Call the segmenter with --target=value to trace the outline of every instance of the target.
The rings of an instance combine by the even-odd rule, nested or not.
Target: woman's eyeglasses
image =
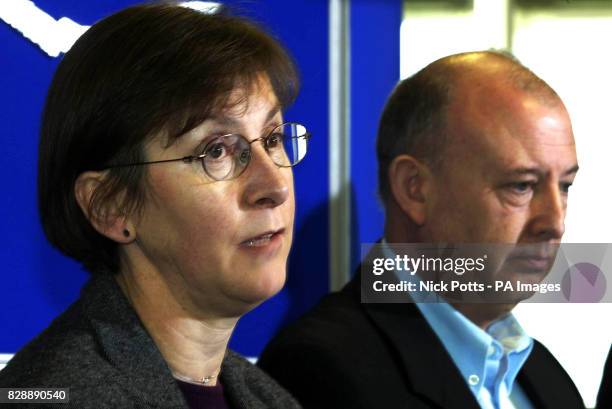
[[[127,164],[113,165],[107,168],[127,167],[179,161],[190,163],[197,160],[201,161],[204,170],[208,176],[218,181],[235,179],[242,174],[250,162],[252,154],[251,144],[260,141],[274,163],[280,167],[293,167],[301,161],[307,153],[308,141],[311,135],[304,126],[298,123],[289,122],[280,125],[272,130],[268,135],[249,141],[243,136],[239,134],[228,134],[215,137],[205,145],[201,154],[172,159]]]

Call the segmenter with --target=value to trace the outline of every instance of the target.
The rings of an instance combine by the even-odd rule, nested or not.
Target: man
[[[444,57],[397,85],[382,114],[377,143],[380,191],[386,213],[384,243],[464,243],[557,244],[563,235],[568,192],[578,168],[574,140],[569,116],[560,98],[546,83],[508,55],[492,52],[475,52]],[[296,396],[306,408],[583,408],[577,389],[556,360],[541,344],[527,336],[510,313],[515,303],[485,304],[436,303],[360,304],[360,273],[340,292],[327,296],[315,309],[276,337],[260,357],[260,365]]]

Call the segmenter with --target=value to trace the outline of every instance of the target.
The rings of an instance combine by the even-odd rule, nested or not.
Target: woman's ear
[[[105,171],[86,171],[78,176],[75,182],[74,191],[77,202],[84,214],[96,231],[110,239],[119,243],[127,244],[133,241],[136,236],[135,228],[121,209],[118,208],[118,200],[110,199],[102,203],[92,203],[96,190],[102,185],[107,174]]]
[[[403,213],[412,220],[412,222],[421,227],[426,221],[426,216],[427,192],[431,179],[431,174],[425,165],[410,155],[400,155],[393,160],[389,166],[389,170],[388,174],[391,194],[396,203]]]

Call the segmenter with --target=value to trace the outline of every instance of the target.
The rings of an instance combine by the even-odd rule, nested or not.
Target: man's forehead
[[[482,172],[490,176],[506,176],[510,177],[533,176],[541,177],[553,174],[560,176],[570,175],[578,171],[578,166],[575,145],[572,140],[570,141],[548,144],[544,138],[532,136],[526,136],[522,138],[503,136],[497,140],[493,138],[480,140],[481,144],[473,144],[474,153],[472,156],[475,164],[480,167]]]
[[[448,144],[448,160],[461,162],[468,158],[472,158],[478,162],[487,163],[493,168],[535,167],[555,169],[559,171],[565,168],[574,166],[576,161],[575,144],[570,119],[564,107],[560,102],[556,107],[543,102],[525,92],[514,90],[508,90],[494,86],[484,92],[479,91],[464,93],[465,99],[452,99],[447,118]]]
[[[550,99],[543,99],[537,93],[525,91],[501,82],[496,82],[494,78],[483,78],[474,87],[464,83],[458,85],[447,108],[447,123],[450,129],[458,129],[465,133],[470,133],[470,129],[478,131],[489,128],[506,128],[514,131],[508,136],[524,136],[529,137],[550,135],[534,135],[532,131],[541,130],[556,132],[562,134],[556,136],[570,137],[573,144],[573,136],[569,116],[561,100],[557,98],[555,102],[551,103]]]

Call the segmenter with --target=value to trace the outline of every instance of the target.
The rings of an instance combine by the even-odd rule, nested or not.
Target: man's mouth
[[[554,262],[554,258],[549,256],[533,255],[532,256],[526,255],[522,255],[517,257],[512,257],[508,260],[514,268],[518,269],[518,272],[525,273],[533,273],[548,272],[552,266]]]

